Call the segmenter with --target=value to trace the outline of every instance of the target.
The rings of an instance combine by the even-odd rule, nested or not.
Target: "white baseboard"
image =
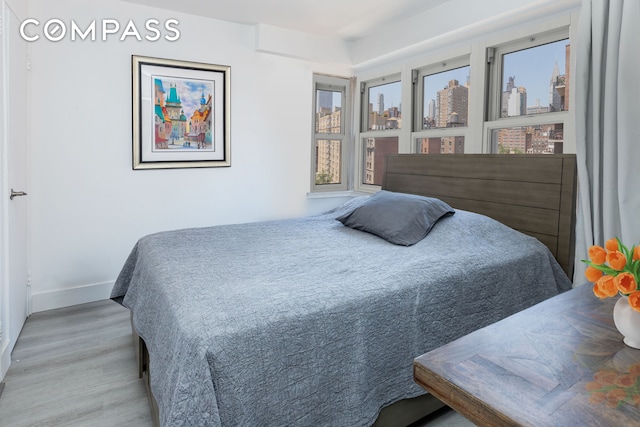
[[[31,307],[33,313],[38,312],[66,307],[100,300],[109,299],[111,291],[114,285],[114,281],[87,285],[64,289],[33,293],[31,297]]]
[[[11,351],[9,351],[9,344],[8,339],[3,339],[0,343],[0,381],[2,381],[6,374],[9,369],[11,362]]]

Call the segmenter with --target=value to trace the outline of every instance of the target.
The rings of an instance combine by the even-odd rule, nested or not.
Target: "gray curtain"
[[[576,57],[575,98],[577,157],[579,186],[576,237],[576,257],[574,279],[575,286],[587,282],[584,276],[585,265],[579,260],[586,259],[588,247],[594,244],[603,245],[608,238],[617,237],[628,246],[640,244],[640,0],[583,0],[580,16]]]

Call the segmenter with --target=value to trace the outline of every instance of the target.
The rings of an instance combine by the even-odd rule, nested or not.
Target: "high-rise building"
[[[430,99],[428,105],[428,110],[427,117],[433,121],[435,120],[436,114],[436,102],[434,99]]]
[[[333,184],[340,183],[341,159],[341,140],[317,140],[316,147],[316,184]]]
[[[384,111],[384,94],[380,93],[381,94],[378,94],[378,113],[381,117],[383,115]]]
[[[500,154],[522,154],[526,152],[527,142],[527,138],[530,134],[527,127],[516,127],[512,128],[499,129],[498,133],[498,150]]]
[[[525,115],[527,111],[527,95],[526,88],[522,86],[518,87],[513,87],[508,95],[507,102],[507,116],[518,116]]]
[[[505,91],[502,92],[501,103],[501,112],[500,117],[508,117],[508,105],[509,97],[512,91],[515,87],[515,76],[509,76],[508,79]]]
[[[323,139],[325,140],[317,140],[316,147],[316,184],[335,184],[340,182],[342,158],[341,141],[339,140]],[[316,122],[316,132],[323,133],[341,133],[341,121],[342,111],[337,106],[331,114],[324,114],[321,112],[317,113]]]
[[[448,86],[437,92],[437,107],[438,113],[436,119],[436,127],[440,128],[445,127],[466,126],[468,122],[468,88],[460,85],[458,80],[453,79],[449,81]]]
[[[382,185],[382,181],[384,173],[385,156],[389,154],[398,154],[398,137],[380,137],[378,138],[366,138],[365,143],[365,167],[363,181],[365,184]]]
[[[556,59],[552,73],[550,81],[549,90],[549,111],[551,112],[562,111],[564,107],[562,97],[558,89],[562,88],[562,92],[564,93],[565,84],[564,75],[562,77],[560,74],[558,64]]]
[[[442,137],[422,138],[418,140],[419,148],[419,153],[424,154],[460,154],[464,153],[464,136],[454,136],[450,137]]]
[[[563,147],[563,124],[547,124],[528,127],[527,131],[526,154],[561,154]]]

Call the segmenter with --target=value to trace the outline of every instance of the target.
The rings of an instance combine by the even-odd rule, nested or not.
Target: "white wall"
[[[140,236],[162,230],[283,218],[317,212],[332,204],[325,200],[308,200],[310,159],[312,72],[349,76],[352,70],[346,65],[327,65],[255,51],[255,28],[111,0],[91,2],[76,0],[30,0],[29,16],[42,22],[56,17],[69,25],[72,19],[83,28],[94,19],[117,19],[124,25],[131,18],[142,30],[146,19],[179,19],[180,41],[119,41],[116,35],[105,41],[71,41],[68,37],[55,43],[42,38],[32,43],[31,102],[31,207],[30,270],[33,311],[39,311],[108,297],[113,281],[133,245]],[[133,171],[131,165],[131,54],[227,65],[231,66],[231,168]]]

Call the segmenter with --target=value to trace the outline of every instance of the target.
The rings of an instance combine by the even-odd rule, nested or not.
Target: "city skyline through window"
[[[462,58],[452,60],[450,65],[436,63],[412,72],[418,76],[413,94],[414,98],[407,111],[417,123],[411,123],[414,152],[422,154],[457,154],[465,152],[465,143],[470,141],[477,147],[476,139],[485,139],[475,133],[488,131],[487,151],[499,154],[555,154],[564,152],[564,112],[569,110],[569,63],[570,47],[568,39],[533,45],[535,36],[525,41],[521,40],[495,49],[496,57],[489,64],[485,73],[479,71],[484,77],[483,88],[471,87],[471,65]],[[364,85],[361,128],[362,156],[362,184],[379,185],[384,172],[384,156],[397,153],[400,146],[400,130],[402,126],[402,85],[412,83],[387,77],[374,80]],[[469,107],[482,104],[483,112],[480,117],[484,124],[470,121]],[[414,104],[418,111],[412,111]]]
[[[511,91],[515,86],[516,90],[523,87],[526,92],[526,106],[522,105],[523,114],[511,114],[516,115],[536,114],[550,112],[549,105],[553,105],[550,83],[553,78],[560,78],[555,83],[560,96],[564,97],[564,86],[566,79],[566,60],[568,53],[569,39],[559,41],[509,53],[503,56],[501,87],[502,92]],[[452,80],[457,80],[460,86],[469,87],[470,67],[466,66],[442,72],[428,75],[423,77],[423,115],[427,124],[429,119],[430,109],[437,107],[438,92],[448,87]],[[369,88],[369,108],[379,113],[380,95],[383,101],[383,112],[390,107],[397,107],[401,115],[401,86],[399,81]],[[557,111],[565,111],[568,107],[568,103],[563,103]],[[503,101],[502,110],[508,110],[507,101]],[[423,124],[423,128],[435,127]],[[507,112],[500,115],[507,118]]]
[[[469,89],[470,67],[466,66],[438,73],[427,75],[423,77],[423,118],[422,129],[468,126]]]
[[[504,118],[524,116],[532,117],[542,114],[552,114],[569,110],[569,97],[570,87],[568,59],[570,54],[570,42],[566,39],[504,54],[502,60],[501,88],[499,117]],[[553,121],[549,123],[540,123],[495,129],[492,133],[492,145],[499,154],[559,154],[564,152],[564,123]]]
[[[502,97],[501,108],[501,117],[530,114],[536,114],[566,110],[569,104],[563,105],[564,92],[567,72],[566,61],[568,54],[569,41],[567,39],[517,51],[503,55],[503,68],[501,84],[501,90],[507,95]],[[511,113],[509,113],[508,97],[512,94],[524,94],[524,100],[527,104],[521,105],[522,114],[518,114],[514,109],[516,102],[511,100]]]
[[[368,87],[368,100],[369,104],[368,109],[368,119],[367,130],[400,129],[402,120],[401,113],[401,81],[397,81],[379,85]]]

